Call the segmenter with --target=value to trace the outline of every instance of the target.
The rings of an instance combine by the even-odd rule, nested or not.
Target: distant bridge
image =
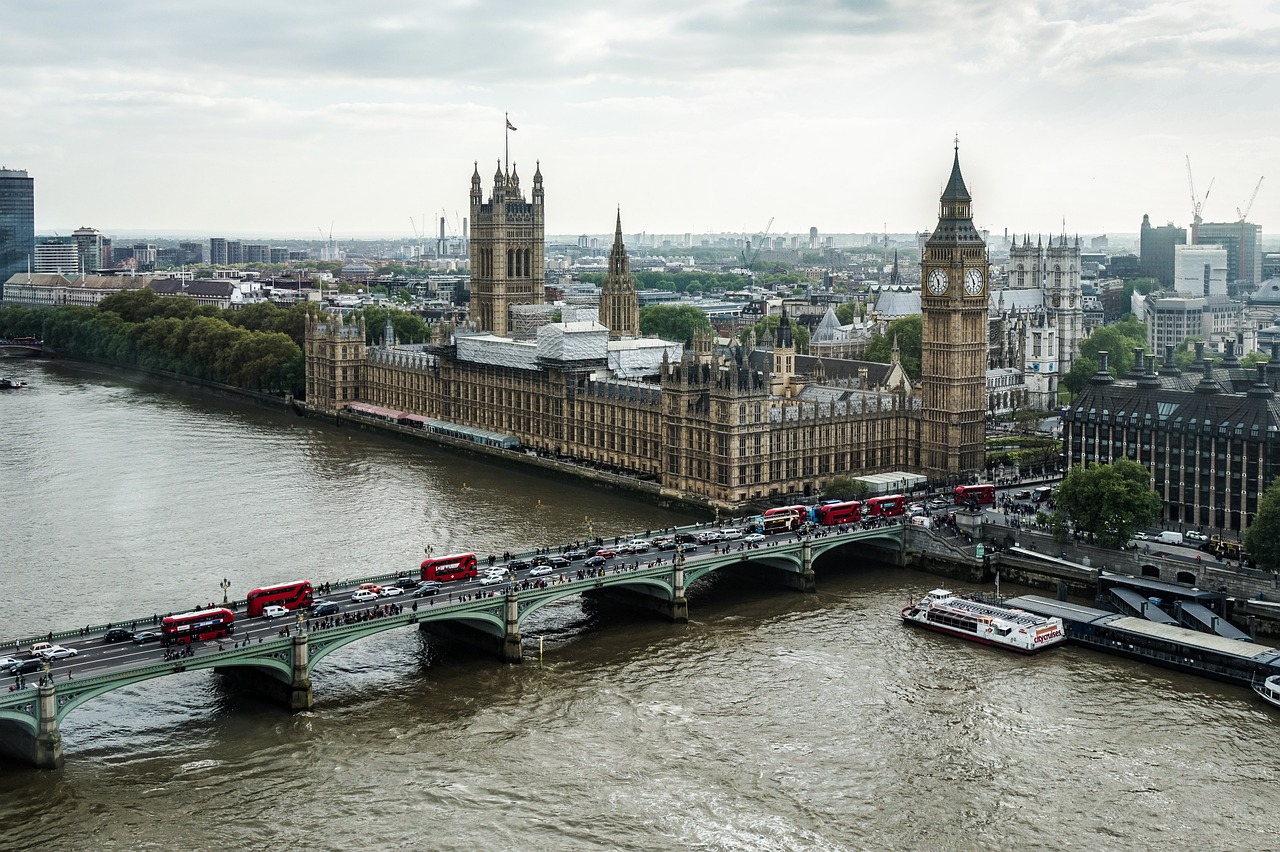
[[[287,620],[241,619],[232,638],[193,645],[194,656],[158,661],[124,660],[146,651],[131,652],[112,658],[102,654],[95,668],[59,681],[48,664],[38,686],[0,693],[0,748],[41,768],[58,768],[63,761],[59,724],[72,711],[89,700],[128,685],[183,672],[211,669],[295,712],[313,708],[310,672],[327,655],[365,637],[409,625],[443,628],[494,648],[505,662],[522,661],[521,626],[530,615],[560,599],[581,594],[602,594],[659,612],[676,622],[688,621],[686,586],[717,570],[747,566],[774,574],[784,585],[803,591],[816,590],[814,564],[852,545],[868,545],[900,554],[904,547],[905,528],[898,524],[843,532],[821,530],[818,535],[774,540],[721,553],[694,552],[687,558],[659,554],[659,559],[583,571],[580,579],[576,566],[543,587],[513,581],[497,593],[476,585],[456,586],[449,600],[392,598],[377,603],[401,605],[400,612],[324,627],[328,619],[308,619],[300,612],[288,635],[281,635]],[[360,583],[392,579],[383,575],[332,584],[335,595],[358,587]],[[95,628],[84,650],[101,649],[101,628]],[[54,639],[83,639],[84,630],[53,633]],[[368,614],[368,604],[346,604],[348,612]],[[149,617],[136,619],[137,624],[151,624]]]
[[[43,342],[37,338],[29,337],[19,338],[0,338],[0,355],[6,356],[29,357],[35,357],[43,354]]]

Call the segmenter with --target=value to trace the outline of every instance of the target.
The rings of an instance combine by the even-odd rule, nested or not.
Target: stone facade
[[[975,233],[956,239],[949,230],[961,221],[972,231],[967,198],[943,197],[943,214],[925,265],[955,276],[953,292],[926,307],[926,394],[915,394],[898,363],[888,365],[802,355],[795,350],[790,317],[784,314],[772,346],[757,348],[754,339],[721,347],[700,335],[689,348],[648,338],[626,338],[632,310],[601,310],[602,325],[592,322],[552,323],[539,329],[537,342],[501,336],[520,271],[541,269],[542,176],[536,175],[533,206],[519,199],[514,174],[495,176],[494,203],[481,206],[478,172],[472,178],[473,254],[473,313],[480,331],[459,330],[428,345],[365,347],[363,329],[336,318],[310,323],[306,337],[308,406],[321,411],[340,410],[358,402],[403,414],[405,423],[432,420],[509,436],[526,452],[569,459],[658,483],[674,495],[731,507],[753,501],[813,496],[833,477],[923,468],[941,482],[982,470],[987,294],[985,245]],[[537,246],[531,244],[533,226],[517,237],[484,223],[500,201],[537,224]],[[624,303],[627,268],[619,222],[611,268],[612,288]],[[977,292],[965,292],[969,271],[979,273]],[[962,184],[957,160],[949,193]],[[528,249],[528,267],[515,258]],[[511,257],[510,275],[500,260]]]
[[[952,481],[961,475],[984,468],[988,313],[988,257],[985,242],[972,223],[971,199],[960,171],[957,146],[952,172],[940,201],[939,223],[923,247],[921,275],[923,444],[921,461],[924,473],[935,481]]]

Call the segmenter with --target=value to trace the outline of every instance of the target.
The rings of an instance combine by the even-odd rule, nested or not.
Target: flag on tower
[[[506,129],[510,131],[515,131],[518,129],[509,121],[509,117],[506,121]]]

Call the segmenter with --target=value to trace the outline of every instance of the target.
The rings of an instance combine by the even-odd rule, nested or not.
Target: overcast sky
[[[1134,233],[1147,212],[1155,223],[1189,224],[1192,207],[1184,158],[1190,155],[1200,195],[1217,179],[1205,203],[1205,221],[1234,221],[1265,174],[1250,217],[1268,233],[1280,227],[1280,3],[1273,0],[1047,0],[791,0],[771,3],[706,0],[488,2],[461,0],[88,2],[14,1],[0,19],[0,166],[27,169],[35,180],[37,230],[66,232],[78,226],[171,233],[303,235],[407,235],[426,218],[433,234],[443,214],[452,230],[467,213],[469,179],[477,159],[487,195],[504,144],[503,113],[511,113],[510,153],[527,193],[537,159],[545,177],[548,233],[610,232],[619,204],[627,233],[758,232],[773,218],[772,233],[911,231],[932,228],[956,135],[978,225],[1004,232]]]

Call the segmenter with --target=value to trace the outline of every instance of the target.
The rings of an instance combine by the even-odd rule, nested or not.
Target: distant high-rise
[[[12,275],[26,271],[33,260],[35,240],[34,229],[34,194],[33,181],[25,170],[13,170],[0,168],[0,297],[3,297],[3,284]]]
[[[1157,280],[1162,287],[1172,287],[1174,275],[1174,245],[1187,245],[1186,230],[1170,224],[1154,228],[1150,223],[1149,215],[1144,214],[1141,227],[1140,240],[1140,261],[1143,275]]]
[[[1228,223],[1202,223],[1196,228],[1196,245],[1217,245],[1227,250],[1227,280],[1233,284],[1237,282],[1250,289],[1261,283],[1262,254],[1261,249],[1261,226],[1246,222]]]
[[[224,238],[210,238],[210,264],[216,266],[224,266],[228,264],[228,241]]]
[[[77,247],[73,239],[67,237],[45,238],[35,245],[33,269],[37,273],[72,274],[78,271],[79,264]]]
[[[91,274],[103,268],[107,258],[104,254],[104,239],[102,234],[94,228],[88,227],[81,227],[73,232],[78,252],[80,272]]]

